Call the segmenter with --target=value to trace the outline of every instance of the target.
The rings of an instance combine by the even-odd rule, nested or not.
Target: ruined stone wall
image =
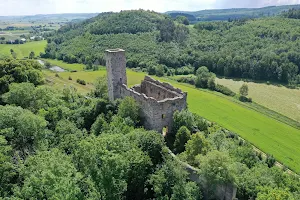
[[[141,93],[143,93],[147,95],[148,97],[152,97],[156,99],[157,100],[161,100],[169,98],[174,98],[178,96],[179,96],[179,94],[171,90],[167,89],[160,85],[158,85],[155,83],[148,81],[146,81],[146,80],[142,82],[141,87]]]
[[[172,127],[173,119],[173,115],[176,110],[180,111],[186,108],[186,94],[177,96],[178,97],[166,99],[159,101],[152,97],[149,97],[145,94],[138,92],[141,87],[136,86],[130,89],[125,85],[121,85],[121,96],[125,97],[130,96],[134,98],[139,104],[141,108],[141,116],[143,119],[145,128],[151,130],[155,130],[162,134],[163,127],[168,127],[168,131],[170,132]]]

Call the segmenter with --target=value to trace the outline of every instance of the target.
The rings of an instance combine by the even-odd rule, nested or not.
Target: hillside
[[[161,76],[166,75],[189,73],[193,74],[199,67],[206,66],[211,71],[220,76],[258,80],[271,81],[294,85],[300,83],[299,71],[300,67],[300,55],[298,48],[300,41],[300,20],[281,17],[273,17],[251,20],[235,20],[231,22],[201,22],[191,27],[173,21],[164,15],[152,12],[139,10],[140,11],[126,11],[119,13],[105,13],[80,23],[72,23],[61,28],[53,37],[49,38],[46,53],[42,57],[62,60],[71,63],[82,63],[87,65],[98,64],[105,65],[104,50],[110,48],[124,48],[127,53],[127,66]]]
[[[275,16],[281,14],[282,12],[293,8],[298,9],[300,8],[300,5],[286,5],[284,6],[274,6],[259,8],[243,8],[221,9],[214,9],[210,10],[192,11],[194,12],[186,11],[170,11],[165,13],[169,14],[176,13],[179,15],[180,13],[192,15],[192,16],[196,17],[197,21],[216,21],[221,20],[221,21],[225,20],[226,21],[229,19],[233,19],[254,18],[258,18],[262,17]]]

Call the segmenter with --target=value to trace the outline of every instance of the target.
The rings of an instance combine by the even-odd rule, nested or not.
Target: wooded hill
[[[52,37],[48,39],[48,45],[42,57],[62,60],[71,63],[83,63],[89,65],[96,63],[104,64],[104,50],[110,48],[124,48],[127,53],[127,67],[136,68],[159,76],[177,74],[193,74],[200,66],[206,66],[211,71],[221,76],[280,82],[292,84],[298,84],[300,80],[299,72],[300,66],[300,54],[298,50],[300,45],[300,20],[287,18],[282,16],[251,20],[234,20],[230,22],[201,22],[191,27],[183,24],[181,18],[174,21],[167,16],[153,12],[140,10],[136,11],[125,11],[118,13],[105,13],[80,23],[74,23],[63,27]]]
[[[221,9],[203,10],[191,12],[192,11],[170,11],[166,13],[174,16],[174,14],[178,15],[183,14],[185,14],[193,16],[196,18],[196,21],[216,21],[220,20],[222,21],[226,21],[229,19],[237,19],[254,18],[267,17],[279,15],[284,11],[286,11],[290,9],[299,9],[300,5],[286,5],[282,6],[271,6],[260,8],[243,8]]]

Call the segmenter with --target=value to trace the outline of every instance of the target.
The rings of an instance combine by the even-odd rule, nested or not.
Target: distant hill
[[[300,9],[300,5],[287,5],[283,6],[274,6],[259,8],[242,8],[222,9],[204,10],[192,12],[190,11],[170,11],[165,13],[168,14],[172,16],[173,17],[176,15],[184,14],[185,15],[191,15],[195,17],[197,21],[222,21],[230,19],[256,18],[258,18],[268,16],[273,16],[281,14],[284,11],[286,11],[290,9]]]
[[[64,21],[83,20],[88,19],[94,17],[98,15],[98,13],[68,13],[66,14],[41,14],[37,15],[19,16],[0,16],[0,21],[7,21],[13,22],[15,21],[20,22],[37,21],[35,22],[56,21]]]

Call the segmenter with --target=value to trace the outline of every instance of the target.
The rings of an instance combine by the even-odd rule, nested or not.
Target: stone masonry
[[[172,127],[173,117],[174,112],[178,110],[179,111],[186,109],[187,105],[186,101],[187,97],[187,93],[183,92],[179,89],[173,87],[172,85],[155,80],[148,76],[146,76],[142,83],[131,88],[127,88],[126,65],[125,51],[121,49],[115,49],[111,50],[106,50],[106,61],[108,85],[108,90],[110,102],[119,98],[123,98],[127,96],[133,97],[141,107],[141,117],[145,128],[149,130],[155,130],[162,134],[163,128],[167,128],[167,131],[170,132]]]

